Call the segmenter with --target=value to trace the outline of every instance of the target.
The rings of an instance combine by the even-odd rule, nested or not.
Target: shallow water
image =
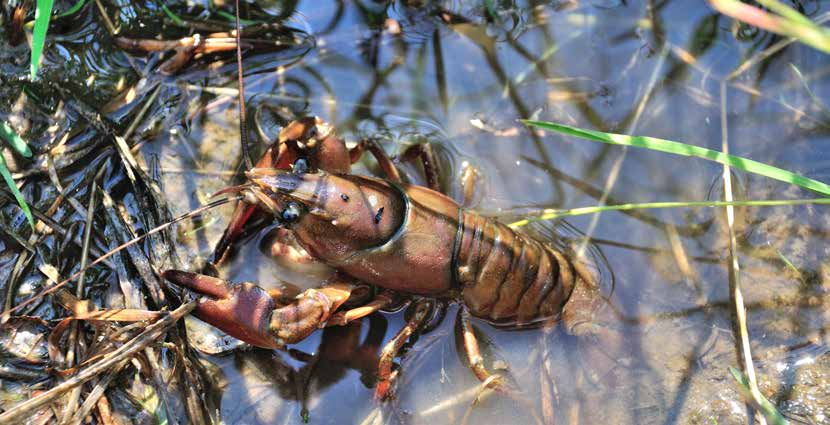
[[[255,127],[272,139],[280,129],[273,112],[320,115],[350,142],[377,135],[392,156],[416,142],[431,142],[441,153],[443,187],[458,200],[461,195],[459,175],[466,164],[482,173],[474,207],[507,221],[543,208],[569,208],[608,203],[716,200],[723,194],[721,165],[637,149],[624,149],[526,130],[517,120],[529,117],[613,132],[660,137],[719,150],[727,135],[729,152],[830,182],[826,144],[829,113],[824,103],[829,62],[826,55],[796,43],[761,58],[781,38],[740,26],[696,2],[635,3],[600,1],[588,3],[496,2],[493,14],[483,2],[407,3],[299,3],[294,11],[279,2],[247,6],[248,18],[279,22],[296,30],[287,48],[245,53],[245,81],[251,140],[257,153],[263,150]],[[407,349],[393,401],[379,407],[371,398],[377,349],[403,325],[403,312],[381,315],[349,328],[320,331],[288,353],[244,350],[203,356],[215,387],[205,402],[227,423],[301,423],[304,409],[313,423],[699,423],[746,423],[747,409],[727,368],[739,366],[729,291],[729,239],[723,210],[671,209],[572,217],[567,223],[588,238],[600,264],[610,305],[597,314],[597,326],[622,333],[624,346],[579,338],[560,330],[503,331],[478,322],[488,361],[523,389],[523,401],[478,392],[479,384],[459,355],[454,336],[456,306],[438,326]],[[62,133],[76,130],[67,143],[72,148],[99,140],[78,113],[85,108],[102,113],[118,132],[124,132],[146,102],[151,105],[128,139],[143,166],[157,181],[174,217],[201,205],[212,192],[241,181],[235,61],[227,54],[199,58],[174,76],[160,74],[161,54],[127,54],[112,44],[94,7],[87,5],[74,20],[59,20],[52,29],[40,84],[24,84],[19,77],[27,72],[26,47],[0,44],[0,117],[23,127],[38,152],[54,146]],[[828,214],[822,205],[738,209],[735,227],[750,337],[763,392],[790,418],[818,424],[829,422],[826,258]],[[321,276],[297,273],[267,258],[268,230],[251,236],[220,274],[232,280],[311,285]],[[224,206],[178,228],[175,243],[181,260],[196,267],[210,254],[232,210]],[[176,38],[187,32],[167,23],[155,4],[127,3],[105,7],[124,36]],[[736,199],[793,199],[816,196],[779,182],[734,172]],[[103,183],[139,222],[139,229],[148,228],[120,163],[111,161]],[[23,193],[44,211],[56,194],[47,177],[31,177]],[[37,261],[62,265],[68,273],[76,265],[55,240],[45,240]],[[216,341],[194,320],[188,322],[191,341],[219,352],[228,348]],[[602,365],[585,363],[585,348],[625,354]],[[172,10],[196,20],[209,14],[199,5],[167,3]],[[12,265],[21,250],[12,238],[4,241],[3,263]],[[14,205],[3,208],[3,222],[25,226]],[[87,174],[72,167],[60,172],[65,187]],[[826,17],[823,3],[811,2],[802,6],[813,19]],[[100,287],[118,287],[116,273],[100,270]],[[66,208],[64,221],[84,223],[83,215]],[[176,403],[170,415],[184,421],[184,410]],[[72,193],[85,204],[87,184]],[[355,170],[370,173],[375,166],[368,160]],[[405,170],[415,182],[421,178],[411,166]],[[95,158],[107,148],[102,144],[87,157]],[[103,105],[129,92],[125,101]],[[757,64],[740,71],[740,65],[757,60]],[[42,306],[42,315],[58,315]]]

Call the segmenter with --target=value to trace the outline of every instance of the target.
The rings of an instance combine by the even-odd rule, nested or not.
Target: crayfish
[[[413,297],[417,300],[412,317],[381,351],[375,398],[387,398],[397,371],[393,370],[393,359],[409,337],[428,322],[434,298],[459,302],[464,348],[475,376],[497,389],[505,387],[486,370],[471,325],[472,316],[501,328],[525,328],[560,322],[571,334],[597,336],[603,332],[591,324],[590,317],[600,299],[595,277],[581,260],[464,207],[438,191],[434,156],[427,145],[415,145],[403,154],[403,159],[421,159],[429,187],[403,183],[395,164],[374,140],[366,139],[350,150],[329,125],[318,118],[306,118],[290,123],[254,168],[246,172],[247,183],[221,191],[245,195],[215,251],[214,262],[220,262],[253,216],[266,216],[291,232],[291,238],[276,241],[279,247],[271,250],[301,259],[323,262],[337,270],[336,279],[297,295],[267,291],[251,282],[233,286],[224,280],[195,273],[171,270],[164,273],[165,279],[203,295],[194,314],[232,336],[259,347],[279,349],[302,340],[318,328],[345,324],[398,304],[402,298]],[[348,174],[350,166],[367,150],[373,154],[386,178]],[[381,289],[372,299],[354,307],[354,299],[365,298],[365,285]]]

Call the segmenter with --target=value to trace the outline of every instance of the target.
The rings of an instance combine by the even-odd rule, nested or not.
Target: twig
[[[178,425],[178,421],[176,419],[171,413],[169,392],[168,391],[164,378],[161,373],[161,368],[158,361],[159,352],[154,347],[147,347],[144,351],[151,370],[150,371],[155,386],[155,390],[161,402],[161,406],[164,410],[168,425]]]
[[[183,220],[200,214],[205,211],[232,201],[241,200],[241,196],[220,199],[182,215],[174,219],[122,244],[98,258],[89,264],[87,268],[97,265],[121,250],[142,240],[146,237],[159,232]],[[23,307],[32,303],[46,295],[53,293],[79,276],[83,270],[79,271],[55,285],[43,290],[36,295],[12,308],[9,308],[0,315],[0,322],[5,322],[12,313]]]
[[[89,186],[89,197],[83,239],[80,265],[80,269],[84,270],[88,261],[92,226],[95,208],[97,187],[95,183],[105,169],[103,166],[96,174]],[[66,355],[65,353],[67,367],[74,367],[76,364],[76,355],[80,356],[81,352],[78,342],[78,337],[80,326],[77,320],[72,326],[67,344]],[[67,403],[62,413],[60,423],[68,423],[76,410],[80,396],[81,387],[77,387],[72,390]],[[79,299],[84,299],[84,286],[85,270],[78,278],[75,295]]]
[[[197,301],[192,301],[181,306],[166,316],[146,328],[146,330],[131,340],[105,356],[99,361],[82,370],[72,378],[35,397],[17,405],[0,415],[0,423],[7,424],[21,422],[38,409],[54,401],[68,391],[103,373],[112,367],[126,360],[156,341],[173,325],[180,319],[192,311],[196,307]]]
[[[98,403],[98,402],[114,378],[127,363],[130,359],[124,359],[105,375],[96,385],[88,395],[84,402],[67,423],[74,425],[75,424],[80,424],[83,420]]]
[[[235,6],[236,32],[235,30],[238,82],[239,120],[240,141],[243,158],[247,170],[253,168],[253,162],[250,155],[247,137],[247,122],[244,92],[244,80],[242,63],[241,42],[240,14],[239,9],[239,0],[235,0]]]
[[[107,14],[105,9],[103,5],[100,0],[95,0],[96,5],[98,9],[102,19],[110,35],[113,36],[117,35],[121,31],[115,27],[112,21]]]
[[[124,140],[129,140],[144,117],[145,117],[151,106],[155,104],[155,100],[159,93],[162,87],[158,82],[154,82],[155,87],[149,97],[144,103],[122,136]]]
[[[726,213],[729,241],[729,276],[730,290],[734,304],[739,334],[740,348],[744,370],[746,374],[751,395],[758,404],[763,398],[757,385],[746,322],[746,310],[743,300],[740,282],[740,268],[738,260],[737,243],[734,228],[734,206],[726,206]],[[728,154],[729,149],[726,102],[726,95],[727,81],[725,80],[720,84],[721,112],[722,151]],[[724,165],[723,173],[724,189],[724,197],[727,202],[733,201],[731,174],[729,165]],[[766,425],[766,420],[760,415],[759,420],[760,425]]]

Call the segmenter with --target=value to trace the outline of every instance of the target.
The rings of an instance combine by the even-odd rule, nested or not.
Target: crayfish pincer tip
[[[219,299],[228,297],[231,293],[229,283],[224,280],[209,276],[195,273],[177,270],[167,270],[162,273],[162,277],[166,280],[172,283],[186,288],[201,295],[205,295]]]
[[[183,280],[184,275],[191,274],[191,273],[178,270],[167,270],[162,273],[162,277],[166,280],[176,283],[181,280]]]

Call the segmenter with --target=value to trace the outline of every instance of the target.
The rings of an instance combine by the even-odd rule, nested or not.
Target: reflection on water
[[[460,174],[468,163],[480,171],[475,207],[506,220],[540,209],[655,201],[716,199],[723,193],[720,165],[639,150],[628,150],[529,131],[516,120],[534,118],[622,133],[643,134],[720,150],[725,127],[731,152],[826,181],[830,176],[824,147],[829,115],[821,100],[827,91],[827,56],[794,43],[728,78],[741,65],[782,40],[773,35],[738,26],[696,2],[353,2],[314,3],[272,2],[244,6],[244,18],[269,24],[251,39],[283,43],[245,52],[245,79],[250,137],[256,154],[290,117],[315,113],[333,124],[348,141],[377,135],[390,155],[423,141],[435,144],[441,157],[442,185],[453,198],[461,199]],[[205,398],[227,423],[301,423],[306,412],[313,423],[534,423],[745,423],[748,412],[727,369],[738,365],[727,269],[729,250],[725,220],[720,210],[631,210],[569,220],[597,246],[616,285],[596,325],[615,329],[624,336],[626,358],[613,358],[614,370],[601,374],[579,354],[580,338],[558,330],[502,331],[478,322],[489,366],[512,378],[527,399],[524,403],[478,390],[479,383],[465,365],[455,340],[455,306],[438,326],[406,349],[394,400],[380,407],[371,398],[378,349],[403,325],[403,312],[376,316],[350,327],[320,331],[288,352],[238,351],[201,358],[223,373],[204,375],[216,392]],[[35,208],[46,211],[61,192],[85,205],[91,180],[76,164],[106,167],[101,183],[126,209],[136,228],[146,229],[166,219],[141,212],[149,192],[130,182],[116,150],[104,135],[124,133],[147,173],[156,180],[173,217],[201,205],[211,193],[242,180],[234,54],[203,53],[171,75],[158,72],[171,55],[127,53],[115,46],[89,4],[71,21],[59,18],[52,27],[41,83],[24,83],[26,46],[11,47],[0,29],[0,117],[24,129],[36,152],[63,152],[57,161],[35,160],[33,176],[22,189]],[[792,418],[815,424],[829,421],[826,265],[828,215],[823,207],[738,208],[736,229],[751,339],[764,393]],[[250,236],[221,274],[231,280],[312,286],[326,270],[309,276],[272,261],[262,252],[268,230]],[[174,39],[191,34],[154,5],[123,2],[104,6],[124,37]],[[85,217],[77,207],[61,205],[53,217],[69,231],[40,239],[35,264],[53,264],[71,272]],[[179,227],[174,242],[182,262],[197,264],[209,254],[231,211],[223,207]],[[742,199],[805,198],[812,194],[755,176],[737,175],[735,193]],[[2,276],[7,288],[24,286],[41,274],[27,262],[19,271],[10,267],[25,251],[14,237],[3,235]],[[95,273],[99,304],[111,305],[104,288],[139,278],[125,258],[113,257],[116,264]],[[168,9],[199,23],[202,34],[229,29],[228,22],[200,5],[167,2]],[[2,208],[3,227],[20,233],[26,224],[12,204]],[[171,260],[162,237],[145,246],[159,262]],[[113,233],[94,237],[94,256],[115,245]],[[824,16],[823,4],[811,1],[803,8],[813,17]],[[355,167],[356,172],[372,172],[376,165],[368,159]],[[420,183],[418,169],[402,164],[407,176]],[[28,313],[57,317],[47,306]],[[184,409],[174,402],[172,415],[184,418]]]

